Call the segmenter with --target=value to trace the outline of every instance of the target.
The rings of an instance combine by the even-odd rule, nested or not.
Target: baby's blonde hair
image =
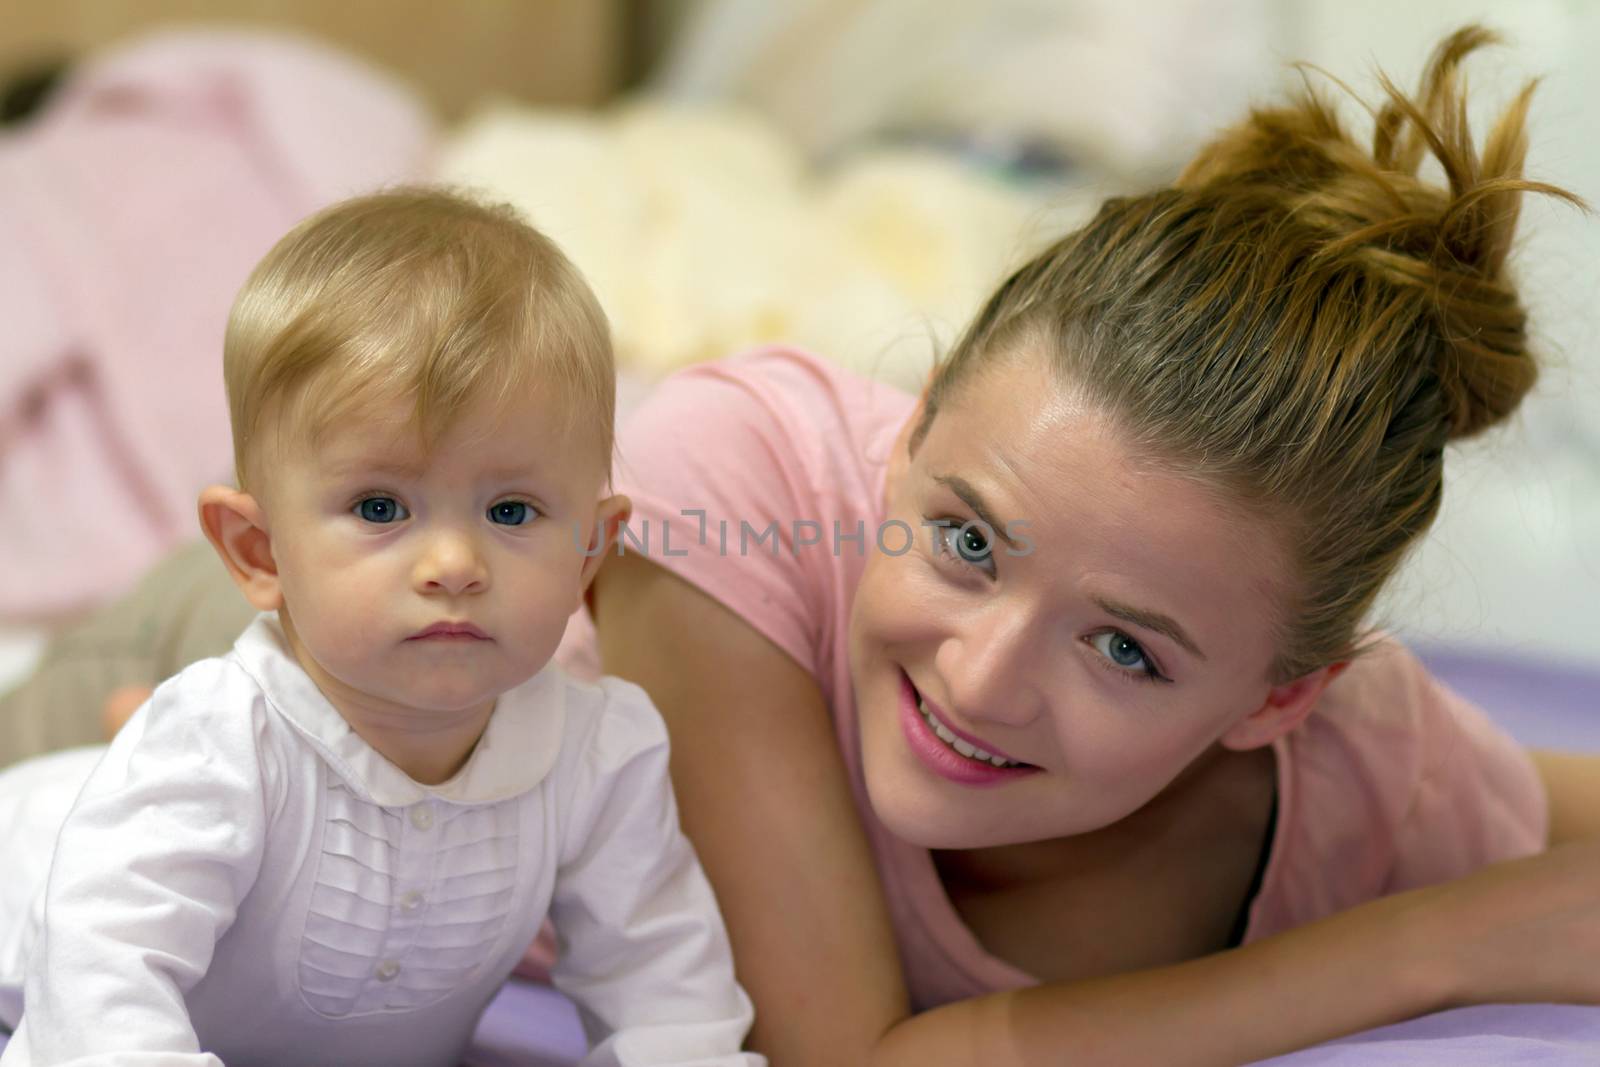
[[[341,202],[300,223],[271,250],[248,279],[233,305],[224,343],[224,370],[233,432],[235,468],[241,488],[248,488],[252,462],[269,421],[279,433],[303,434],[314,443],[334,419],[355,409],[410,398],[424,447],[434,444],[469,404],[484,396],[511,399],[532,388],[558,387],[573,425],[583,419],[594,435],[602,470],[609,473],[614,429],[615,367],[608,325],[596,299],[580,274],[555,245],[506,206],[486,204],[439,188],[404,187]]]

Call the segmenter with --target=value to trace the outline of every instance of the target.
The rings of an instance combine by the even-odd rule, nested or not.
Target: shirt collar
[[[283,717],[358,796],[384,807],[406,806],[430,798],[466,805],[498,802],[536,787],[552,769],[561,745],[565,715],[566,677],[553,662],[535,676],[500,697],[484,733],[460,771],[446,782],[432,786],[417,783],[360,737],[293,658],[275,611],[259,615],[234,645],[233,656],[261,688],[269,706]]]

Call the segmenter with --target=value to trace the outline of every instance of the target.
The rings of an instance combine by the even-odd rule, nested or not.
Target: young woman
[[[1591,845],[1469,873],[1544,849],[1548,838],[1589,830],[1567,818],[1598,777],[1583,767],[1549,796],[1531,759],[1391,642],[1360,629],[1375,595],[1438,511],[1445,447],[1509,416],[1537,375],[1505,264],[1522,192],[1562,193],[1522,180],[1524,92],[1477,150],[1465,127],[1457,64],[1488,35],[1470,28],[1443,42],[1415,99],[1390,90],[1369,152],[1314,95],[1256,114],[1205,149],[1173,188],[1107,203],[1094,221],[1025,265],[995,292],[918,400],[859,380],[803,354],[775,349],[682,373],[648,400],[622,437],[623,489],[634,501],[634,551],[603,566],[591,601],[602,669],[643,684],[668,719],[681,811],[728,916],[741,978],[758,1004],[754,1044],[782,1066],[1239,1062],[1453,1004],[1495,1000],[1600,999],[1600,854]],[[1416,175],[1429,155],[1443,167],[1443,188]]]

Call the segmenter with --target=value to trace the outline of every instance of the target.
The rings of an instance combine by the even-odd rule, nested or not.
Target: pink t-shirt
[[[846,634],[850,606],[881,518],[885,472],[892,444],[913,407],[914,398],[800,351],[771,348],[688,369],[665,381],[628,419],[619,437],[618,488],[634,501],[629,551],[640,551],[728,606],[812,673],[831,709],[838,743],[886,893],[913,1001],[919,1009],[1034,982],[1031,976],[985,951],[946,897],[928,851],[895,838],[874,816],[863,781]],[[1307,721],[1275,745],[1279,811],[1259,889],[1247,913],[1246,942],[1388,893],[1449,879],[1494,861],[1532,853],[1543,846],[1547,816],[1543,790],[1527,755],[1480,712],[1436,682],[1409,653],[1391,641],[1355,663],[1331,685]],[[561,654],[577,670],[596,671],[592,623],[580,612]]]

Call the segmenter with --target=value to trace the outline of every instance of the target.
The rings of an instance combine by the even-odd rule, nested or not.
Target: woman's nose
[[[472,536],[459,531],[441,530],[429,537],[415,567],[415,587],[423,594],[457,596],[481,592],[487,589],[489,582],[488,569]]]
[[[1040,665],[1034,661],[1043,651],[1035,640],[1036,626],[1025,615],[995,612],[973,617],[962,631],[943,641],[935,662],[953,710],[967,721],[989,721],[1014,726],[1026,725],[1040,713],[1042,702],[1030,680]]]

